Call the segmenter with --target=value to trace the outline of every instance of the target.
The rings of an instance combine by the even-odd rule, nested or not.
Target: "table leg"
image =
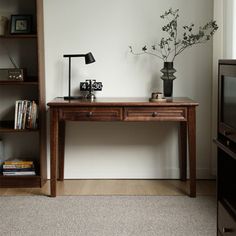
[[[180,151],[179,155],[180,163],[180,178],[182,181],[186,181],[187,177],[187,122],[180,122],[180,128],[179,126],[180,136]]]
[[[189,163],[190,181],[190,197],[196,197],[196,116],[195,107],[189,107],[188,110],[188,138],[189,156]]]
[[[51,157],[50,162],[51,166],[50,167],[50,175],[51,180],[50,181],[51,197],[56,197],[56,191],[57,173],[57,164],[58,146],[58,113],[56,109],[57,108],[51,108],[50,111],[50,159]]]
[[[61,181],[65,180],[64,179],[64,161],[65,145],[65,121],[60,121],[59,124],[59,137],[58,160],[58,170],[59,176],[58,180]]]

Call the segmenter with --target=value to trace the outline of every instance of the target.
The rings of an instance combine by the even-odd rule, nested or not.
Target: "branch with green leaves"
[[[160,16],[162,20],[167,20],[167,24],[162,27],[162,31],[165,33],[165,37],[162,37],[160,41],[156,44],[152,45],[149,47],[146,45],[142,47],[142,51],[139,53],[134,52],[133,47],[129,46],[131,53],[135,55],[141,55],[146,54],[154,56],[159,58],[163,60],[164,62],[169,61],[174,61],[176,57],[182,53],[186,49],[198,44],[204,43],[210,40],[218,28],[218,26],[215,21],[212,20],[196,30],[194,29],[195,25],[193,24],[183,26],[183,33],[181,38],[178,37],[178,27],[179,9],[173,11],[171,7],[170,9]]]

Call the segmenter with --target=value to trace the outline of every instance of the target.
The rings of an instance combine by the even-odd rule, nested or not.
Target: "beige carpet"
[[[7,236],[14,235],[34,236],[40,235],[47,236],[56,235],[58,236],[63,235],[68,236],[72,235],[79,236],[164,236],[216,236],[216,201],[214,197],[201,196],[196,198],[190,198],[186,196],[64,196],[55,198],[51,198],[43,196],[4,196],[0,198],[0,225],[1,235]]]

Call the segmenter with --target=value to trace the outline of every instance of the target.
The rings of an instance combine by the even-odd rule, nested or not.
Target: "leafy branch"
[[[169,10],[164,12],[164,14],[160,16],[160,18],[167,21],[166,25],[162,26],[162,31],[165,33],[166,37],[162,37],[159,43],[153,45],[149,48],[145,45],[140,53],[135,53],[132,46],[129,46],[131,54],[138,55],[148,54],[159,58],[163,60],[164,62],[169,61],[174,61],[176,57],[182,53],[186,49],[198,44],[204,43],[210,40],[218,28],[218,26],[215,21],[212,20],[203,26],[198,28],[198,30],[194,30],[195,25],[193,24],[183,26],[183,33],[181,38],[178,38],[178,27],[179,9],[174,10],[173,11],[171,7]]]

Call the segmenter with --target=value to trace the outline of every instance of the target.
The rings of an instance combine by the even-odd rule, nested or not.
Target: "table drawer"
[[[220,202],[218,204],[218,229],[222,235],[236,236],[236,222],[226,210]]]
[[[154,120],[161,121],[183,121],[187,120],[187,108],[183,107],[178,108],[174,107],[126,107],[124,113],[124,120],[129,121],[156,121]]]
[[[79,108],[64,108],[60,113],[60,119],[71,121],[118,121],[122,120],[122,108],[118,107],[113,108],[95,107],[81,107]]]

